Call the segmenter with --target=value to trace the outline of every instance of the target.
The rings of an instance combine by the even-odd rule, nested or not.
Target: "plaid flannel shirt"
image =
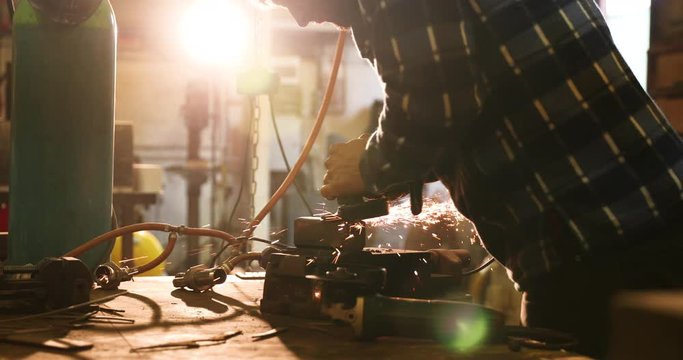
[[[664,116],[638,83],[614,45],[604,20],[593,0],[358,0],[359,18],[352,28],[360,53],[373,62],[386,86],[385,108],[361,162],[361,171],[369,191],[382,192],[396,184],[440,178],[454,192],[462,188],[463,199],[455,199],[460,210],[474,222],[486,248],[512,272],[513,278],[523,289],[529,280],[567,264],[582,261],[650,240],[646,234],[682,221],[683,143]]]

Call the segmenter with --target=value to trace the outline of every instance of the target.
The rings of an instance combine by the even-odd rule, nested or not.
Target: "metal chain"
[[[259,164],[259,159],[257,151],[260,136],[259,131],[259,123],[261,115],[261,110],[258,97],[252,101],[253,107],[252,111],[253,116],[252,123],[251,144],[251,179],[250,192],[251,198],[249,210],[249,219],[253,219],[255,215],[255,196],[257,188],[256,174]]]

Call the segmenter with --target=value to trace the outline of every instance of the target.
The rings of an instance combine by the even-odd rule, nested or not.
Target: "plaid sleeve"
[[[474,144],[471,157],[473,163],[467,196],[479,233],[489,249],[505,249],[491,252],[513,271],[515,281],[522,285],[536,276],[588,258],[610,254],[616,250],[657,238],[649,235],[681,221],[683,190],[683,142],[635,78],[613,42],[606,24],[594,0],[470,0],[482,27],[478,34],[480,59],[480,65],[493,92],[500,95],[485,100],[484,114],[494,103],[501,115],[479,120],[477,124],[490,124]]]
[[[371,40],[371,51],[378,71],[385,83],[385,106],[378,129],[374,132],[367,145],[367,150],[361,162],[361,169],[368,191],[381,193],[396,185],[410,182],[430,180],[443,171],[444,164],[454,163],[445,159],[457,156],[457,139],[463,136],[480,108],[477,69],[472,60],[473,51],[471,27],[460,1],[448,0],[433,1],[417,0],[391,1],[360,1],[360,7],[370,33],[366,36]]]

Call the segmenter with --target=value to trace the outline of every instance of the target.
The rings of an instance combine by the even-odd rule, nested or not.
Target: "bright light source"
[[[220,65],[237,65],[242,61],[251,36],[251,23],[245,11],[238,5],[236,0],[198,0],[192,4],[182,20],[180,28],[183,42],[191,57],[203,63]]]
[[[606,7],[606,11],[608,16],[621,16],[648,11],[651,5],[651,0],[631,0],[627,1],[619,0],[620,1],[612,0],[607,0],[605,3]]]

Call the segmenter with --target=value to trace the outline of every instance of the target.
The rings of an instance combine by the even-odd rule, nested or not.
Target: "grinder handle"
[[[440,300],[429,300],[389,297],[375,295],[371,296],[358,297],[352,323],[355,334],[359,339],[370,340],[382,336],[397,336],[402,337],[425,338],[448,342],[452,341],[457,337],[473,335],[482,336],[479,340],[483,343],[499,337],[504,323],[504,318],[501,312],[480,305],[464,302]],[[475,334],[465,333],[481,328],[486,329]]]
[[[339,206],[354,205],[361,204],[365,201],[362,195],[349,195],[347,196],[340,196],[336,199]]]

